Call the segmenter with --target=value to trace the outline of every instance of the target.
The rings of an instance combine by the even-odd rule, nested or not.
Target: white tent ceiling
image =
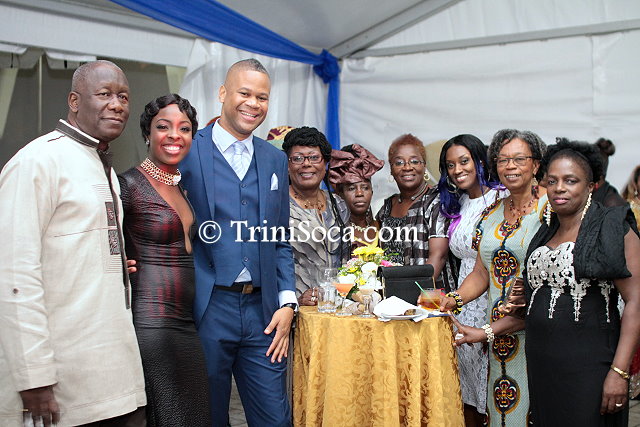
[[[136,46],[150,41],[149,34],[159,36],[155,44],[175,54],[169,61],[161,53],[156,56],[142,53],[144,60],[179,65],[186,65],[183,42],[196,38],[191,34],[158,22],[106,0],[0,0],[0,14],[8,25],[0,29],[0,41],[39,47],[61,49],[61,45],[74,52],[114,56],[108,46],[103,46],[109,41],[125,51],[120,54],[127,55],[127,48],[133,52]],[[283,36],[313,51],[328,49],[338,57],[342,57],[380,41],[455,4],[461,0],[395,0],[391,2],[381,2],[370,0],[286,0],[254,1],[220,0],[223,4]],[[156,47],[147,45],[147,49],[153,51]],[[113,25],[117,26],[117,34],[113,30]],[[83,34],[83,39],[78,39],[78,34]],[[122,40],[129,43],[117,43]]]
[[[341,100],[342,143],[362,142],[374,145],[374,151],[384,157],[384,148],[396,132],[412,131],[427,140],[446,138],[460,132],[476,132],[485,140],[501,126],[527,127],[542,134],[549,143],[558,135],[590,140],[599,135],[609,136],[622,147],[612,160],[611,180],[620,187],[636,160],[634,143],[639,126],[640,108],[637,43],[640,32],[640,0],[395,0],[387,3],[374,0],[221,0],[222,3],[279,34],[316,52],[324,48],[343,60]],[[65,53],[110,57],[150,63],[186,67],[190,62],[195,36],[153,20],[105,0],[0,0],[0,15],[4,20],[0,32],[0,67],[4,66],[2,51],[15,56],[24,48],[45,49],[50,58]],[[306,103],[316,103],[316,111],[304,111],[304,117],[319,116],[325,103],[316,97]]]
[[[258,1],[219,0],[225,5],[281,35],[313,51],[328,49],[338,58],[390,55],[573,36],[599,34],[640,28],[640,0],[396,0],[392,2],[380,2],[376,0],[280,0]],[[167,65],[185,66],[195,36],[122,7],[108,0],[0,0],[0,13],[4,24],[0,31],[0,42],[87,54],[137,60]]]

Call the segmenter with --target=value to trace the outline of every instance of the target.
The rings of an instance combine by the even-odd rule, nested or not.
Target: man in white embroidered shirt
[[[61,426],[90,424],[94,426],[144,424],[144,411],[140,409],[146,402],[140,357],[131,317],[128,278],[123,250],[118,180],[110,164],[109,143],[121,134],[129,116],[129,89],[126,77],[116,65],[106,60],[83,64],[74,74],[68,101],[69,109],[67,121],[60,120],[55,130],[30,142],[7,163],[0,174],[0,226],[3,231],[3,242],[0,246],[0,401],[0,426],[23,426],[23,413],[46,426],[56,422]]]

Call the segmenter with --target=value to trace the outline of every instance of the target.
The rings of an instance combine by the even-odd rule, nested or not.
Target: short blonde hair
[[[417,149],[425,164],[427,160],[426,155],[426,151],[423,143],[420,139],[413,135],[409,133],[410,134],[404,134],[395,139],[391,144],[388,151],[388,160],[390,164],[393,156],[398,150],[402,146],[408,145],[413,146]]]

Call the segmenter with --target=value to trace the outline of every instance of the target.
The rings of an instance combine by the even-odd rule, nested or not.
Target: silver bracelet
[[[487,342],[490,344],[494,341],[495,337],[492,327],[488,324],[486,324],[482,326],[482,328],[485,332],[487,336]]]

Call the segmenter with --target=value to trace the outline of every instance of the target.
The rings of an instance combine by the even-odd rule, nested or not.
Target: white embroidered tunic
[[[122,212],[120,200],[113,198],[103,164],[96,149],[98,142],[61,121],[56,130],[38,138],[27,145],[6,164],[0,175],[0,221],[4,239],[0,247],[0,397],[0,426],[22,426],[22,403],[18,391],[51,385],[62,414],[59,427],[84,424],[125,414],[146,403],[140,355],[123,282],[122,259],[117,212]],[[119,193],[118,181],[114,171],[109,170],[115,193]]]

